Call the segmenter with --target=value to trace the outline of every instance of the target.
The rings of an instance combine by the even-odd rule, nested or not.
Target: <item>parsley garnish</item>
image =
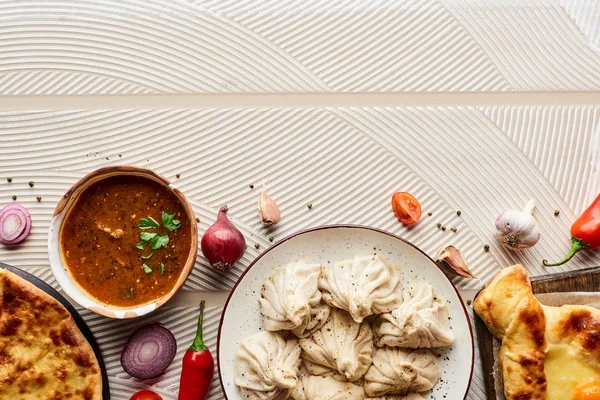
[[[140,239],[144,242],[148,242],[152,240],[154,237],[158,235],[157,233],[143,232],[140,235]]]
[[[141,242],[138,243],[136,247],[143,250],[145,246],[149,244],[152,250],[157,250],[165,246],[169,243],[169,239],[168,235],[160,235],[156,233],[142,232],[140,235]]]
[[[140,241],[135,247],[143,251],[148,246],[153,250],[157,250],[168,245],[169,241],[169,237],[168,234],[162,235],[155,232],[142,232],[140,235]],[[162,223],[165,229],[170,231],[174,231],[181,227],[181,222],[175,219],[175,213],[171,214],[162,211]],[[141,219],[138,228],[143,230],[150,229],[160,229],[160,224],[150,216]],[[143,268],[146,273],[151,273],[152,269],[144,263]],[[148,255],[140,257],[143,259],[149,259],[153,254],[153,252]],[[165,267],[161,262],[161,274],[163,274]]]
[[[173,231],[179,228],[181,225],[180,221],[175,219],[175,213],[171,214],[169,214],[163,211],[162,216],[162,222],[164,227],[170,231]]]
[[[140,222],[138,226],[138,228],[143,229],[149,229],[153,228],[157,229],[160,228],[158,222],[151,217],[147,217],[140,220]]]
[[[160,248],[165,246],[169,243],[169,239],[168,235],[158,235],[158,234],[154,236],[150,242],[150,245],[151,249],[156,250],[160,249]]]

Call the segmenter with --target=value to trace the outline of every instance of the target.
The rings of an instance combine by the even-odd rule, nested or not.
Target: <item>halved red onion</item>
[[[24,240],[30,233],[32,225],[31,215],[26,208],[19,204],[13,203],[0,210],[0,242],[7,244],[16,244]]]
[[[130,375],[139,379],[149,379],[157,377],[163,374],[174,359],[176,354],[177,346],[176,340],[173,334],[160,323],[154,323],[139,328],[130,335],[121,354],[121,363],[124,370]]]

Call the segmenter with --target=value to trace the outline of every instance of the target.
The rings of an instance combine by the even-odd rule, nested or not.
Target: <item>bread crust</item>
[[[58,301],[29,282],[6,270],[0,270],[0,397],[14,400],[75,398],[85,400],[102,400],[102,379],[100,367],[93,350],[77,326],[71,315]]]
[[[546,322],[545,315],[539,302],[532,296],[527,296],[517,305],[514,319],[507,329],[499,353],[499,360],[504,381],[504,387],[505,395],[508,400],[515,399],[521,399],[542,400],[546,399],[547,385],[544,364],[547,345],[545,336]]]
[[[502,270],[491,280],[483,291],[478,295],[473,304],[474,309],[479,316],[486,324],[491,333],[498,339],[502,340],[506,330],[515,317],[516,308],[520,301],[528,295],[532,296],[530,280],[525,269],[522,265],[518,264]]]
[[[507,400],[547,400],[547,385],[544,367],[545,355],[547,347],[546,334],[546,319],[544,311],[538,300],[533,296],[529,279],[526,271],[522,265],[518,264],[503,270],[495,276],[475,300],[474,309],[486,324],[491,333],[502,342],[498,356],[504,383],[505,396]]]

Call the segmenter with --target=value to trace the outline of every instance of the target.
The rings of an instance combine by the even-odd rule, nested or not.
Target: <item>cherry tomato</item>
[[[421,216],[421,206],[417,199],[407,192],[396,192],[392,197],[392,207],[395,214],[399,221],[405,225],[411,225],[417,222]]]
[[[130,399],[131,400],[163,400],[161,396],[154,392],[149,390],[143,390],[134,394]]]

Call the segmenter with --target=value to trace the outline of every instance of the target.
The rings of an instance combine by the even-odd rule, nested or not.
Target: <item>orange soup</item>
[[[150,179],[134,176],[116,176],[97,181],[84,190],[69,211],[60,233],[61,253],[67,269],[75,282],[92,297],[104,303],[115,306],[126,307],[148,303],[166,294],[174,287],[184,267],[191,248],[191,223],[183,206],[174,193]]]

